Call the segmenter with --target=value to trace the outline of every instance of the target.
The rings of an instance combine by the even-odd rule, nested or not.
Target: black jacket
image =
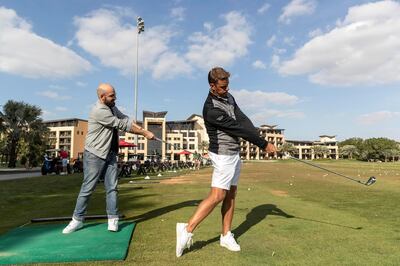
[[[240,145],[239,138],[242,138],[256,145],[262,149],[264,149],[268,142],[260,136],[258,131],[247,116],[242,112],[236,103],[232,95],[228,93],[228,97],[226,98],[219,97],[209,93],[209,94],[204,104],[203,111],[203,115],[207,132],[210,140],[209,147],[209,151],[217,154],[228,155],[232,155],[237,154],[240,150]]]

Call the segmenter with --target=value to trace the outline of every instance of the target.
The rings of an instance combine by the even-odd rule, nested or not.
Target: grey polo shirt
[[[108,106],[98,101],[93,107],[90,113],[88,123],[88,132],[86,137],[85,148],[86,150],[103,159],[105,159],[110,151],[111,147],[113,131],[114,128],[120,131],[129,132],[132,126],[133,120],[118,110],[118,108],[114,106],[111,111]]]

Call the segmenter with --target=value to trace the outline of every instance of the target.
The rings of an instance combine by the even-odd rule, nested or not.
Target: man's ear
[[[100,100],[103,104],[105,101],[105,94],[104,93],[100,95]]]
[[[209,83],[210,87],[210,91],[215,92],[215,84],[213,83]]]

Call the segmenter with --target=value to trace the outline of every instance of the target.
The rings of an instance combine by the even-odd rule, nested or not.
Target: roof
[[[88,120],[77,118],[64,118],[64,119],[48,120],[42,122],[45,123],[50,123],[57,122],[72,121],[77,121],[75,120],[81,121],[88,122]]]
[[[143,113],[143,117],[158,118],[164,118],[166,116],[167,112],[167,111],[156,112],[148,111],[144,110]]]
[[[197,114],[193,114],[191,115],[186,119],[189,120],[190,120],[197,116],[203,118],[201,115]]]
[[[312,143],[310,144],[314,143],[314,141],[300,140],[287,140],[285,141],[290,143],[295,142],[308,143]]]
[[[265,129],[265,127],[270,128],[272,129],[276,127],[278,125],[271,125],[263,124],[265,125],[261,125],[260,127],[264,127]]]

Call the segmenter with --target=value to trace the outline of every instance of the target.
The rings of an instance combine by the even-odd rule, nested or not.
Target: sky
[[[238,0],[194,1],[187,0],[145,1],[59,0],[0,0],[0,79],[1,83],[0,106],[11,100],[23,101],[42,108],[44,120],[71,118],[87,119],[91,107],[96,101],[96,88],[100,82],[112,83],[117,93],[117,107],[128,116],[135,116],[134,98],[137,39],[139,55],[138,96],[138,120],[142,120],[142,111],[167,111],[167,121],[187,119],[192,114],[202,114],[202,108],[209,89],[207,74],[212,67],[221,66],[231,73],[229,88],[237,103],[253,122],[255,126],[274,125],[284,130],[286,138],[292,140],[318,140],[320,135],[335,135],[337,139],[383,137],[400,141],[400,1],[329,0]],[[145,21],[145,31],[137,36],[136,20],[139,15]]]

